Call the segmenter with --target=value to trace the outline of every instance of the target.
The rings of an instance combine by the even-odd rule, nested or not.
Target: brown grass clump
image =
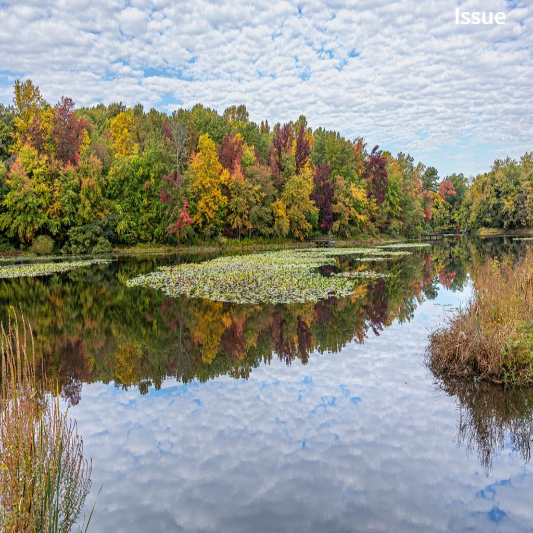
[[[36,368],[31,328],[14,311],[5,331],[3,323],[0,328],[1,364],[0,401],[0,532],[68,532],[72,530],[80,513],[91,486],[91,463],[83,458],[83,442],[77,431],[76,422],[70,419],[67,412],[61,410],[57,395],[46,394],[45,379],[36,379]],[[28,346],[27,337],[32,341]]]
[[[493,260],[487,262],[473,274],[474,284],[474,294],[469,303],[448,319],[445,325],[430,335],[427,363],[433,373],[438,376],[475,377],[505,384],[533,385],[533,252],[529,250],[524,259],[516,263],[509,259],[500,262]]]

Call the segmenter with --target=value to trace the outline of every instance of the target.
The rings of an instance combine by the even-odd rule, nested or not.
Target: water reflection
[[[225,375],[236,378],[248,378],[255,369],[276,359],[290,365],[297,360],[305,365],[313,353],[340,352],[349,342],[364,343],[369,336],[379,335],[394,322],[403,324],[411,320],[419,304],[436,298],[443,287],[453,291],[464,289],[469,271],[487,257],[510,253],[521,256],[525,245],[508,239],[458,239],[434,244],[430,249],[415,250],[411,256],[371,266],[391,274],[387,278],[362,280],[351,298],[323,300],[317,303],[286,305],[235,305],[198,299],[170,298],[150,289],[124,287],[124,280],[152,271],[163,264],[207,259],[199,256],[120,259],[112,263],[43,278],[23,278],[0,281],[1,319],[6,319],[7,306],[20,304],[36,335],[36,354],[43,354],[48,373],[57,378],[63,398],[71,405],[78,405],[83,395],[83,383],[112,383],[120,389],[137,388],[144,396],[151,389],[159,390],[164,380],[170,377],[183,384],[196,380],[203,382]],[[446,382],[439,386],[459,404],[458,441],[477,454],[485,472],[490,472],[493,459],[508,443],[527,462],[530,458],[533,392],[521,390],[510,392],[483,384],[470,385],[463,382]],[[345,270],[360,265],[354,258],[342,257],[334,270]]]
[[[447,394],[455,398],[459,411],[457,443],[465,446],[468,452],[476,454],[487,475],[492,471],[493,459],[508,446],[527,464],[531,458],[531,449],[533,445],[533,390],[524,388],[512,389],[507,389],[484,382],[473,383],[469,381],[454,379],[440,381],[437,386]]]
[[[12,303],[20,302],[26,316],[32,323],[36,338],[36,352],[44,354],[49,373],[57,376],[63,396],[73,405],[79,402],[84,382],[103,381],[124,388],[135,386],[145,393],[151,385],[158,389],[165,378],[171,376],[184,383],[197,379],[204,381],[224,374],[244,379],[260,364],[270,362],[274,356],[289,365],[297,359],[305,364],[312,352],[338,352],[353,339],[362,344],[369,334],[378,335],[396,319],[401,323],[409,321],[420,301],[436,297],[438,269],[442,269],[443,258],[435,251],[416,253],[411,257],[377,265],[391,275],[385,279],[362,280],[350,298],[323,300],[317,303],[282,305],[237,305],[197,299],[170,298],[150,289],[124,287],[124,280],[155,269],[162,261],[175,262],[177,258],[118,261],[108,265],[95,265],[87,271],[74,271],[59,276],[5,280],[0,283],[1,301]],[[343,258],[335,268],[341,270],[361,266],[353,259]],[[453,282],[462,285],[457,274]]]

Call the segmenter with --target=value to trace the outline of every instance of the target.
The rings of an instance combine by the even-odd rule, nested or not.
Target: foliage
[[[290,230],[296,239],[305,240],[313,226],[307,219],[319,212],[310,196],[313,188],[312,179],[310,172],[305,173],[293,175],[287,182],[282,192],[281,199],[286,207],[286,212],[290,226]]]
[[[13,107],[0,107],[0,216],[0,228],[14,247],[31,241],[36,234],[47,232],[63,247],[68,239],[70,231],[111,215],[116,217],[116,244],[196,242],[207,239],[251,237],[288,237],[302,240],[312,232],[333,233],[343,237],[384,234],[414,237],[422,231],[454,231],[487,228],[516,229],[533,227],[533,199],[532,156],[528,153],[518,162],[512,160],[496,161],[492,170],[475,178],[471,187],[464,174],[454,174],[441,181],[435,168],[416,163],[410,155],[368,150],[362,138],[348,139],[332,130],[310,128],[305,117],[271,128],[268,122],[254,123],[244,105],[228,107],[222,115],[200,104],[167,115],[154,109],[146,111],[140,103],[130,108],[121,103],[75,109],[72,99],[64,95],[55,106],[49,106],[32,80],[15,81]]]
[[[326,162],[319,167],[315,165],[314,180],[314,190],[311,197],[319,211],[319,226],[329,232],[333,226],[333,203],[334,187],[329,178],[329,167]]]
[[[83,254],[92,252],[94,247],[98,246],[99,250],[103,248],[108,249],[110,245],[109,243],[116,242],[117,236],[116,230],[117,224],[116,216],[109,216],[102,220],[97,220],[91,223],[78,227],[71,228],[68,233],[68,240],[63,249],[63,253],[72,254]],[[94,252],[98,254],[103,252]]]
[[[32,245],[30,250],[32,254],[41,255],[48,255],[52,254],[54,247],[54,242],[52,238],[46,235],[39,235],[33,240]]]

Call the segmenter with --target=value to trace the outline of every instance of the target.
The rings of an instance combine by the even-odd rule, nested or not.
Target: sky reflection
[[[437,388],[422,361],[428,330],[447,305],[457,305],[466,293],[441,290],[436,300],[425,302],[415,310],[413,320],[406,324],[395,323],[362,345],[351,341],[340,353],[312,354],[306,366],[297,361],[289,368],[277,358],[254,369],[247,380],[223,376],[204,382],[177,383],[175,379],[165,380],[157,391],[152,388],[144,397],[136,387],[124,390],[100,383],[84,385],[82,401],[71,410],[79,423],[87,454],[93,457],[93,488],[103,486],[92,525],[95,531],[185,531],[189,532],[242,531],[340,532],[357,531],[531,531],[532,514],[529,496],[533,487],[531,468],[506,443],[487,476],[480,461],[457,446],[458,416],[455,400]],[[87,507],[94,502],[94,489]]]

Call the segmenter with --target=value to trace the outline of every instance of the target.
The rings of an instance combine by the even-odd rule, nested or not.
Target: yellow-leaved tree
[[[136,137],[136,128],[132,109],[127,111],[119,113],[112,121],[110,129],[113,140],[113,145],[116,155],[123,157],[128,157],[137,154],[139,147],[135,141]]]
[[[307,236],[312,228],[312,226],[308,219],[318,214],[318,210],[314,203],[310,198],[313,188],[313,183],[311,171],[304,171],[299,174],[295,174],[287,181],[283,190],[281,198],[287,209],[287,214],[290,224],[290,230],[296,239],[304,240]]]
[[[229,183],[230,176],[229,171],[223,168],[220,162],[216,151],[215,144],[207,133],[199,137],[197,153],[192,156],[190,166],[191,191],[194,199],[193,221],[207,238],[217,234],[222,228],[225,221],[227,198],[223,193],[223,187]]]

